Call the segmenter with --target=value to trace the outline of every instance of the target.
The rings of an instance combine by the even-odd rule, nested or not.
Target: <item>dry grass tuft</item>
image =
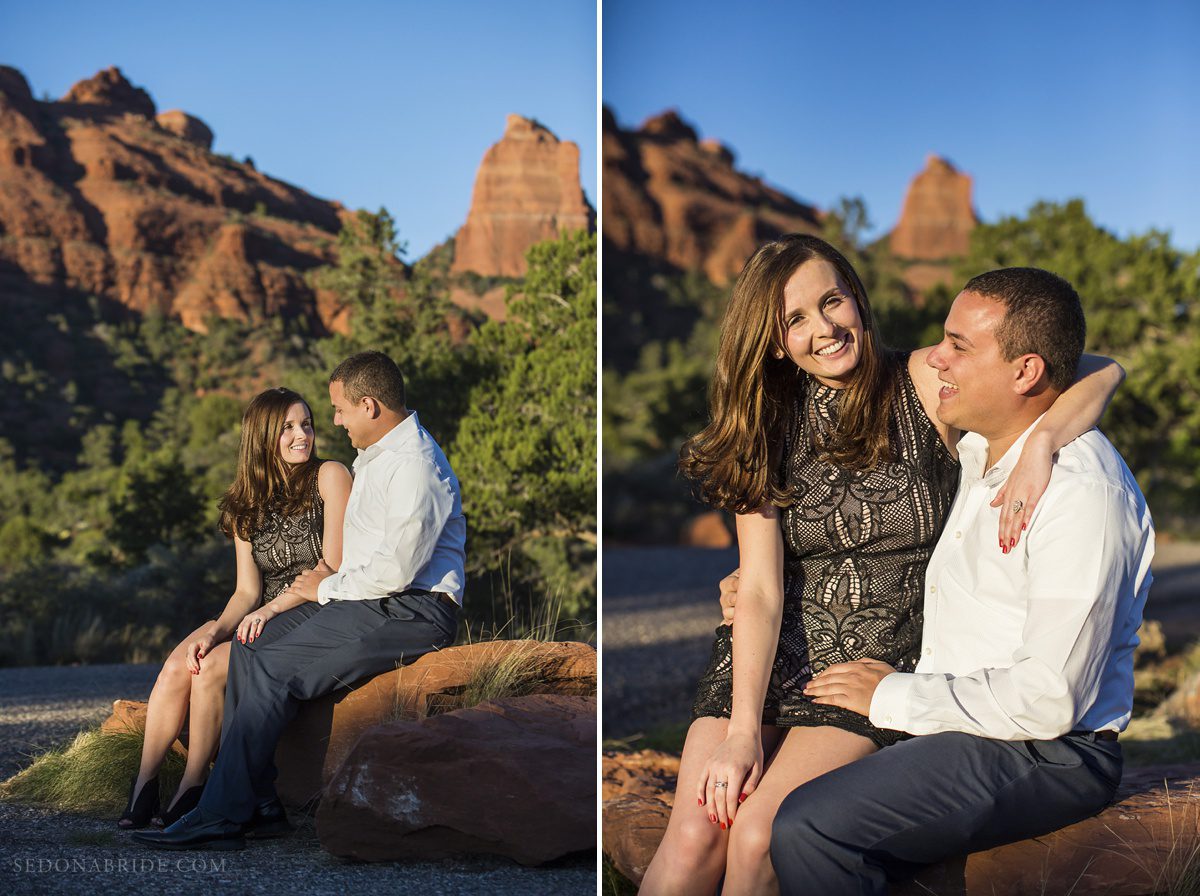
[[[88,814],[116,816],[124,810],[128,796],[129,781],[139,767],[143,738],[141,732],[102,732],[97,728],[80,732],[69,746],[37,755],[28,767],[0,785],[0,794],[3,798],[46,806],[60,810]],[[163,794],[172,794],[182,776],[185,761],[177,754],[169,751],[160,774],[160,783]]]

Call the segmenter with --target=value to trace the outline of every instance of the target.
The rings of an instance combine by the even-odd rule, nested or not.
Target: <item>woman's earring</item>
[[[776,360],[782,360],[784,357],[784,352],[777,348],[774,351],[774,356]]]

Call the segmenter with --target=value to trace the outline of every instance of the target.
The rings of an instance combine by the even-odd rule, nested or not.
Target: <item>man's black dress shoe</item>
[[[184,850],[193,849],[236,850],[245,849],[245,840],[242,833],[243,825],[210,813],[201,808],[196,808],[162,831],[133,833],[133,838],[139,843],[161,849]]]
[[[253,817],[243,827],[243,832],[248,839],[267,839],[281,836],[291,833],[296,829],[288,821],[285,808],[277,797],[256,806]]]

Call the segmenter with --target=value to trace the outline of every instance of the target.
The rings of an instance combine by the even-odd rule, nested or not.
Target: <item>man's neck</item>
[[[1021,436],[1039,417],[1040,413],[1027,417],[1023,415],[1020,419],[1009,420],[1001,432],[985,435],[988,447],[985,471],[990,470],[1008,451]]]
[[[362,451],[370,448],[407,419],[412,413],[405,409],[398,412],[389,412],[379,418],[379,424],[372,436],[370,442],[362,447]]]

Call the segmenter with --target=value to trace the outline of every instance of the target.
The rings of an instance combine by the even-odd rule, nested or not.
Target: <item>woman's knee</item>
[[[191,673],[187,665],[186,654],[177,650],[172,652],[163,665],[157,679],[158,683],[173,688],[185,688],[190,687]]]
[[[759,862],[768,860],[769,856],[774,816],[765,812],[755,812],[750,803],[744,808],[739,810],[729,831],[729,849],[731,856],[737,855],[732,861],[738,864],[749,862]]]
[[[712,861],[715,855],[724,855],[723,845],[726,834],[698,810],[694,812],[690,812],[675,825],[663,843],[669,848],[665,858],[686,868],[694,868]]]

